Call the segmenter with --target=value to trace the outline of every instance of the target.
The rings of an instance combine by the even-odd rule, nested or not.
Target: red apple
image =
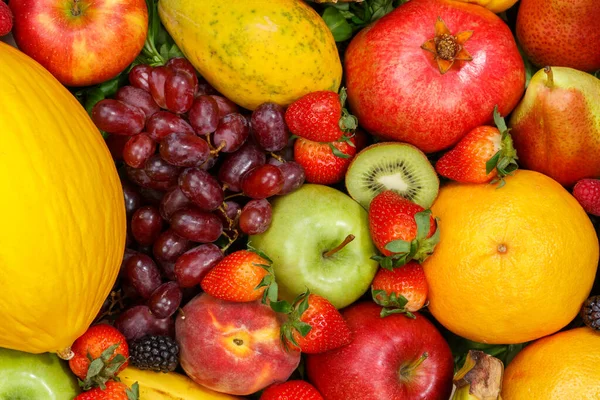
[[[176,321],[176,337],[180,347],[180,359],[181,365],[189,377],[199,384],[219,392],[242,396],[254,393],[274,383],[286,381],[297,367],[300,360],[300,352],[292,350],[286,352],[280,339],[281,317],[269,307],[259,302],[251,302],[243,303],[223,301],[202,293],[186,304]]]
[[[481,6],[448,0],[411,0],[362,30],[352,40],[345,54],[345,71],[349,106],[363,128],[372,134],[386,139],[410,143],[427,153],[443,150],[455,144],[472,129],[492,121],[494,107],[498,105],[500,115],[505,116],[516,106],[525,88],[525,73],[524,64],[510,29],[498,16]]]
[[[380,317],[380,307],[371,302],[359,302],[341,311],[354,335],[353,342],[341,348],[320,354],[307,355],[306,366],[308,377],[326,400],[358,399],[363,400],[399,399],[408,400],[447,400],[451,394],[453,371],[453,359],[450,348],[435,326],[419,313],[414,313],[417,319],[412,319],[400,314],[394,314],[384,318]]]
[[[101,83],[114,77],[124,70],[137,56],[143,47],[148,29],[148,10],[144,0],[20,0],[9,2],[14,16],[13,36],[19,49],[37,61],[49,71],[62,83],[67,86],[85,86]]]

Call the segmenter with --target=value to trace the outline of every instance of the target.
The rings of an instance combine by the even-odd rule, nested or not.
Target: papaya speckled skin
[[[269,1],[253,0],[160,0],[158,8],[161,20],[179,47],[204,78],[221,93],[243,107],[251,110],[264,102],[271,101],[285,106],[307,93],[320,90],[338,90],[341,82],[342,66],[333,36],[320,16],[301,0],[273,0]]]

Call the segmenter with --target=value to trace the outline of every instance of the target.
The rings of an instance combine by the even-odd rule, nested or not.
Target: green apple
[[[377,253],[370,237],[367,212],[350,197],[340,191],[324,185],[306,184],[297,190],[287,195],[276,198],[272,205],[272,221],[268,230],[262,234],[251,236],[249,240],[250,245],[263,252],[272,260],[276,280],[279,286],[280,298],[290,301],[308,288],[311,292],[325,297],[337,308],[342,308],[354,302],[367,291],[378,267],[378,263],[370,259]]]
[[[70,371],[66,362],[62,361],[54,354],[47,353],[41,354],[35,354],[0,348],[0,400],[71,400],[81,392],[76,379]]]

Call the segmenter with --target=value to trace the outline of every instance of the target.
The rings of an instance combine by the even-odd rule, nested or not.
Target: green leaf
[[[135,382],[131,387],[131,388],[126,391],[128,400],[139,400],[139,386],[138,382]]]
[[[100,357],[104,363],[107,363],[111,357],[115,354],[116,349],[119,347],[120,343],[117,343],[110,346],[105,350],[102,352]]]
[[[302,298],[302,300],[298,306],[297,309],[298,316],[302,316],[305,311],[309,308],[309,302],[310,292],[307,290]]]
[[[310,332],[312,328],[309,324],[302,321],[296,321],[293,323],[293,327],[299,332],[302,337],[304,337]]]
[[[415,220],[417,227],[417,232],[416,239],[419,240],[425,239],[428,235],[430,230],[430,222],[431,210],[425,210],[415,214]]]
[[[504,119],[500,114],[498,110],[497,104],[494,108],[493,115],[494,122],[496,126],[501,133],[503,133],[508,130],[507,126]]]
[[[260,250],[252,246],[251,242],[249,241],[247,244],[247,250],[252,252],[258,255],[272,264],[273,262],[267,255]]]
[[[90,380],[101,372],[104,367],[104,363],[102,359],[103,358],[97,358],[90,363],[87,373],[86,377],[86,381]]]
[[[333,143],[328,143],[328,144],[331,149],[333,154],[337,157],[346,159],[351,157],[349,155],[342,152],[333,145]]]
[[[486,163],[486,174],[488,174],[494,170],[497,166],[501,155],[501,151],[497,151]]]
[[[338,9],[334,7],[327,7],[321,16],[332,33],[335,41],[340,42],[347,40],[351,37],[353,32],[352,28],[346,19]]]
[[[409,253],[411,249],[411,242],[406,241],[402,240],[395,240],[390,242],[385,245],[385,249],[391,252],[396,253]]]
[[[276,313],[289,314],[292,310],[292,305],[288,302],[284,300],[280,301],[278,301],[270,302],[270,306],[273,311],[278,312]]]
[[[267,295],[270,302],[276,302],[278,299],[278,286],[277,282],[273,281],[267,290],[268,294]]]

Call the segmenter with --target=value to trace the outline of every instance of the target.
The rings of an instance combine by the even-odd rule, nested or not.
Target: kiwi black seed
[[[393,190],[426,209],[432,205],[439,192],[439,179],[435,170],[424,153],[416,147],[406,143],[392,142],[384,142],[369,146],[361,151],[354,159],[348,169],[345,179],[346,189],[352,198],[368,210],[371,201],[376,195],[385,190]]]

